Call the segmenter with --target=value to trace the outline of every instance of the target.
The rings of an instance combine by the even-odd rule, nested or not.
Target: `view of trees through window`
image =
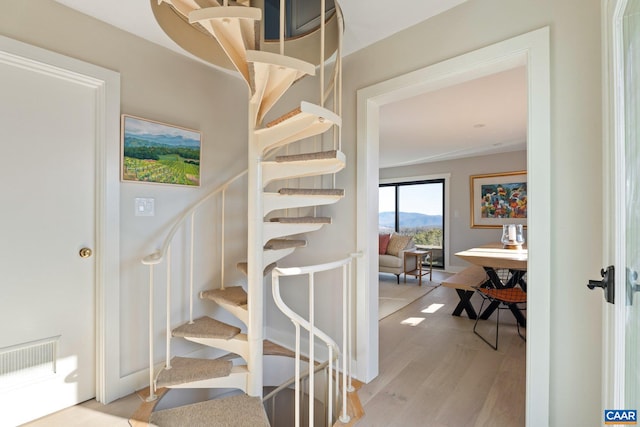
[[[434,266],[444,267],[444,179],[388,184],[381,184],[379,188],[379,233],[391,233],[396,232],[400,234],[413,236],[414,241],[418,248],[432,249],[434,256]]]

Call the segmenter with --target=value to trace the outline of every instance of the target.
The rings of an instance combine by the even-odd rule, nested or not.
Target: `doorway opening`
[[[363,253],[367,262],[359,263],[356,272],[358,330],[356,348],[361,349],[357,356],[357,377],[367,382],[378,376],[378,356],[377,287],[369,284],[377,278],[376,247],[375,241],[378,233],[377,217],[371,214],[378,202],[379,132],[380,107],[389,103],[420,91],[425,92],[523,65],[527,70],[528,97],[527,102],[527,161],[528,179],[531,184],[528,198],[530,203],[528,227],[536,232],[529,234],[528,244],[529,252],[528,278],[533,285],[528,294],[527,365],[526,420],[530,422],[534,418],[547,419],[549,414],[550,284],[550,191],[550,93],[549,28],[545,27],[374,85],[358,91],[358,151],[357,250]]]

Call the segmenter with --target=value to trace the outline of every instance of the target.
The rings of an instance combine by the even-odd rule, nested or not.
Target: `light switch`
[[[155,200],[154,198],[135,198],[135,216],[155,216],[155,211],[154,206]]]

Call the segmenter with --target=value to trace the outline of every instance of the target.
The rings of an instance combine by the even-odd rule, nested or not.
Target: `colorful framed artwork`
[[[122,150],[121,173],[122,180],[128,182],[138,182],[192,186],[200,186],[200,165],[202,137],[201,132],[129,115],[121,115],[121,142]]]
[[[498,228],[505,224],[527,224],[527,171],[522,171],[510,172],[470,176],[471,202],[471,228]]]

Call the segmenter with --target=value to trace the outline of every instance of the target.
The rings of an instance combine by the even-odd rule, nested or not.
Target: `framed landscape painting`
[[[527,171],[521,171],[479,175],[470,176],[471,200],[471,228],[498,228],[505,224],[527,224]]]
[[[122,180],[126,181],[193,186],[200,186],[201,132],[129,115],[122,115],[121,125],[122,163],[121,161]]]

